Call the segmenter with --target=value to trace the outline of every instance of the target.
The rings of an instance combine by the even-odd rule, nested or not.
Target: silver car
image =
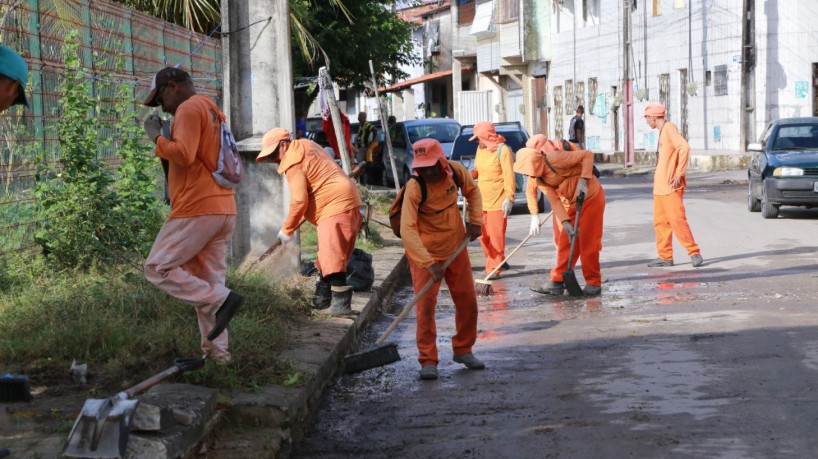
[[[461,126],[457,121],[449,119],[423,119],[399,122],[389,127],[400,185],[404,185],[411,175],[411,167],[413,159],[412,146],[414,142],[424,138],[432,138],[438,140],[441,144],[447,157],[451,156],[452,146],[460,132]],[[394,186],[394,179],[390,162],[386,151],[384,151],[385,181],[389,186]]]

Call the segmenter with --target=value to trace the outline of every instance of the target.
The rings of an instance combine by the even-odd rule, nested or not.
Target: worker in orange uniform
[[[267,131],[262,140],[262,149],[256,160],[260,162],[266,159],[279,164],[278,173],[286,176],[290,194],[290,205],[289,212],[277,237],[283,243],[291,242],[294,233],[303,221],[308,221],[317,227],[318,243],[317,266],[321,274],[317,284],[313,303],[319,313],[340,316],[355,314],[351,307],[352,287],[346,284],[346,267],[355,245],[356,237],[362,223],[360,208],[362,202],[356,186],[335,161],[319,144],[305,139],[291,140],[289,132],[281,127]]]
[[[564,292],[563,274],[569,267],[570,238],[578,228],[579,233],[571,266],[580,258],[586,284],[583,291],[586,295],[595,296],[601,294],[601,274],[599,256],[602,246],[603,219],[605,204],[605,192],[593,172],[593,154],[589,151],[579,150],[565,151],[562,142],[549,140],[544,135],[536,135],[527,142],[527,147],[518,151],[514,171],[529,176],[526,194],[528,207],[531,214],[530,234],[539,234],[539,226],[537,189],[542,190],[548,199],[555,216],[553,226],[554,241],[557,254],[556,266],[550,271],[550,282],[533,289],[539,293],[561,296]],[[580,222],[575,222],[577,196],[585,194],[580,214]]]
[[[673,253],[672,238],[674,234],[691,258],[693,268],[704,264],[699,247],[695,242],[686,217],[683,201],[684,190],[686,186],[686,169],[689,162],[690,146],[679,132],[676,126],[665,119],[666,109],[664,105],[659,103],[649,103],[645,110],[645,120],[650,127],[659,131],[657,166],[654,177],[654,224],[657,250],[659,258],[646,266],[653,267],[666,267],[673,266]]]
[[[421,368],[420,379],[437,379],[438,355],[436,341],[435,309],[441,279],[445,278],[455,306],[456,333],[452,338],[454,362],[463,364],[472,369],[482,369],[486,367],[471,351],[476,341],[478,312],[477,301],[468,250],[463,249],[444,272],[440,264],[452,255],[467,235],[472,241],[481,235],[481,225],[470,223],[465,228],[456,204],[458,185],[469,206],[469,222],[479,221],[483,213],[480,193],[467,169],[458,162],[449,162],[438,140],[426,138],[413,143],[414,158],[412,168],[417,177],[425,183],[426,197],[422,204],[422,189],[419,180],[410,180],[406,183],[401,211],[401,235],[410,267],[414,290],[416,295],[431,278],[436,282],[417,303],[417,343]]]
[[[505,237],[507,221],[513,206],[516,190],[514,168],[514,156],[511,148],[505,145],[505,138],[496,133],[493,123],[489,122],[475,123],[472,140],[478,139],[479,145],[476,154],[472,177],[477,180],[483,203],[481,244],[486,258],[486,273],[492,272],[505,258]],[[498,274],[509,267],[505,266],[497,271]]]

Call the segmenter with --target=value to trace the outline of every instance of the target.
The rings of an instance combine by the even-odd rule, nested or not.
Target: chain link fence
[[[109,1],[89,0],[0,0],[0,19],[6,18],[0,29],[0,41],[22,55],[29,64],[29,79],[27,87],[28,108],[15,106],[0,115],[0,254],[34,249],[33,235],[37,222],[33,190],[37,177],[35,159],[44,151],[48,162],[59,161],[60,80],[65,68],[63,44],[69,34],[76,30],[84,76],[93,81],[93,90],[101,105],[112,104],[116,85],[128,85],[132,90],[134,106],[143,116],[151,111],[139,103],[148,92],[153,74],[164,67],[177,65],[189,72],[194,80],[198,93],[208,96],[218,105],[222,106],[222,76],[221,47],[218,37],[194,33],[175,25]],[[104,135],[114,135],[113,120],[102,117],[98,121]],[[102,156],[113,168],[119,162],[116,150],[102,149]]]

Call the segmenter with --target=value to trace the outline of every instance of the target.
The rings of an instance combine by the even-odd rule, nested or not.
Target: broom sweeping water
[[[489,279],[494,274],[531,238],[533,234],[530,234],[524,238],[512,252],[487,275],[484,279],[475,281],[475,290],[478,296],[489,296],[493,294],[492,283]],[[544,219],[540,221],[539,225],[540,227],[552,216],[553,211],[547,214]]]
[[[371,349],[348,355],[345,359],[345,372],[349,374],[357,373],[372,368],[383,366],[400,360],[400,356],[397,349],[397,345],[393,343],[385,345],[383,343],[391,333],[409,313],[415,305],[427,292],[435,282],[434,279],[430,279],[403,309],[396,319],[392,322],[385,332],[380,336]],[[468,244],[470,239],[467,235],[452,255],[443,263],[442,268],[444,272],[453,261]]]

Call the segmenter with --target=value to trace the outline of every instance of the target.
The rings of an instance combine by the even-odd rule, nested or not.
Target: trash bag
[[[358,292],[363,291],[369,291],[375,280],[374,270],[372,262],[372,256],[361,249],[355,248],[349,261],[347,267],[347,285],[352,286],[354,291]]]
[[[301,275],[306,277],[310,277],[316,274],[320,274],[316,266],[314,261],[309,261],[301,260],[301,266],[300,271]]]

